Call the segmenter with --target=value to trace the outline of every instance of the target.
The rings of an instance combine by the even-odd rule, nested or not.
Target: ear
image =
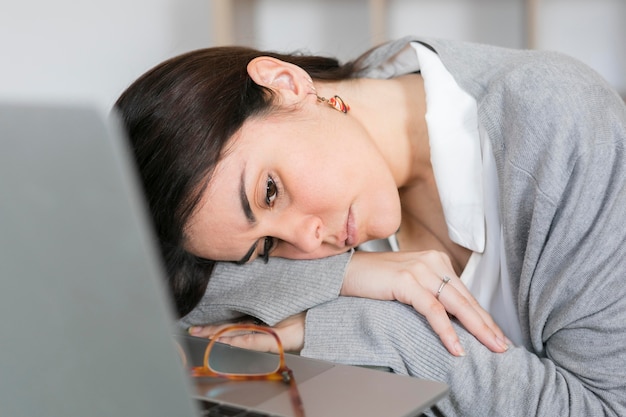
[[[281,97],[280,105],[290,106],[297,104],[311,94],[315,94],[315,90],[309,74],[298,66],[272,57],[264,56],[260,56],[250,61],[247,67],[247,71],[252,80],[257,84],[271,89]]]

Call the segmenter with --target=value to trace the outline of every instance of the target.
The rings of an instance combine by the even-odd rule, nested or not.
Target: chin
[[[373,211],[370,211],[365,222],[364,234],[358,237],[358,245],[371,240],[383,239],[387,238],[397,232],[401,223],[401,208],[399,196],[394,197],[388,194],[387,198],[381,198],[377,203]]]
[[[398,215],[396,216],[391,215],[384,218],[383,217],[383,221],[377,222],[376,227],[372,229],[376,232],[367,240],[383,239],[387,238],[397,232],[400,226],[401,222],[401,218],[398,210]]]

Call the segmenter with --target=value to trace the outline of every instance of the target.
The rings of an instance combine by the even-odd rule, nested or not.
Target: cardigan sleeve
[[[242,266],[232,263],[218,263],[210,279],[205,293],[197,307],[178,322],[182,326],[199,325],[215,323],[236,319],[243,316],[252,316],[270,325],[309,308],[338,297],[343,282],[344,274],[353,252],[352,251],[342,254],[317,260],[291,260],[280,258],[271,258],[266,265],[261,259]]]

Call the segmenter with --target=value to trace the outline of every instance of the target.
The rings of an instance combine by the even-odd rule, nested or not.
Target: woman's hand
[[[304,330],[306,311],[290,317],[276,324],[272,328],[278,335],[283,345],[285,351],[297,353],[301,351],[304,345]],[[264,333],[249,333],[230,337],[221,337],[217,341],[242,348],[278,353],[276,343],[273,337]],[[213,335],[230,324],[223,324],[219,325],[194,326],[189,329],[189,333],[194,336],[210,338]]]
[[[503,352],[507,350],[509,341],[487,312],[479,304],[455,273],[449,258],[445,253],[437,251],[413,252],[361,252],[357,251],[350,262],[340,295],[362,297],[383,300],[396,300],[411,306],[426,318],[449,352],[460,357],[465,354],[450,320],[448,313],[456,317],[466,329],[493,352]],[[450,281],[444,285],[444,277],[449,277]]]

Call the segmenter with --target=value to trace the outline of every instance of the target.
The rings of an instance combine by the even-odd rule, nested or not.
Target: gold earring
[[[336,110],[341,112],[345,114],[350,110],[350,106],[346,103],[345,103],[343,99],[337,95],[335,95],[329,99],[317,95],[317,101],[323,102],[327,104]]]

